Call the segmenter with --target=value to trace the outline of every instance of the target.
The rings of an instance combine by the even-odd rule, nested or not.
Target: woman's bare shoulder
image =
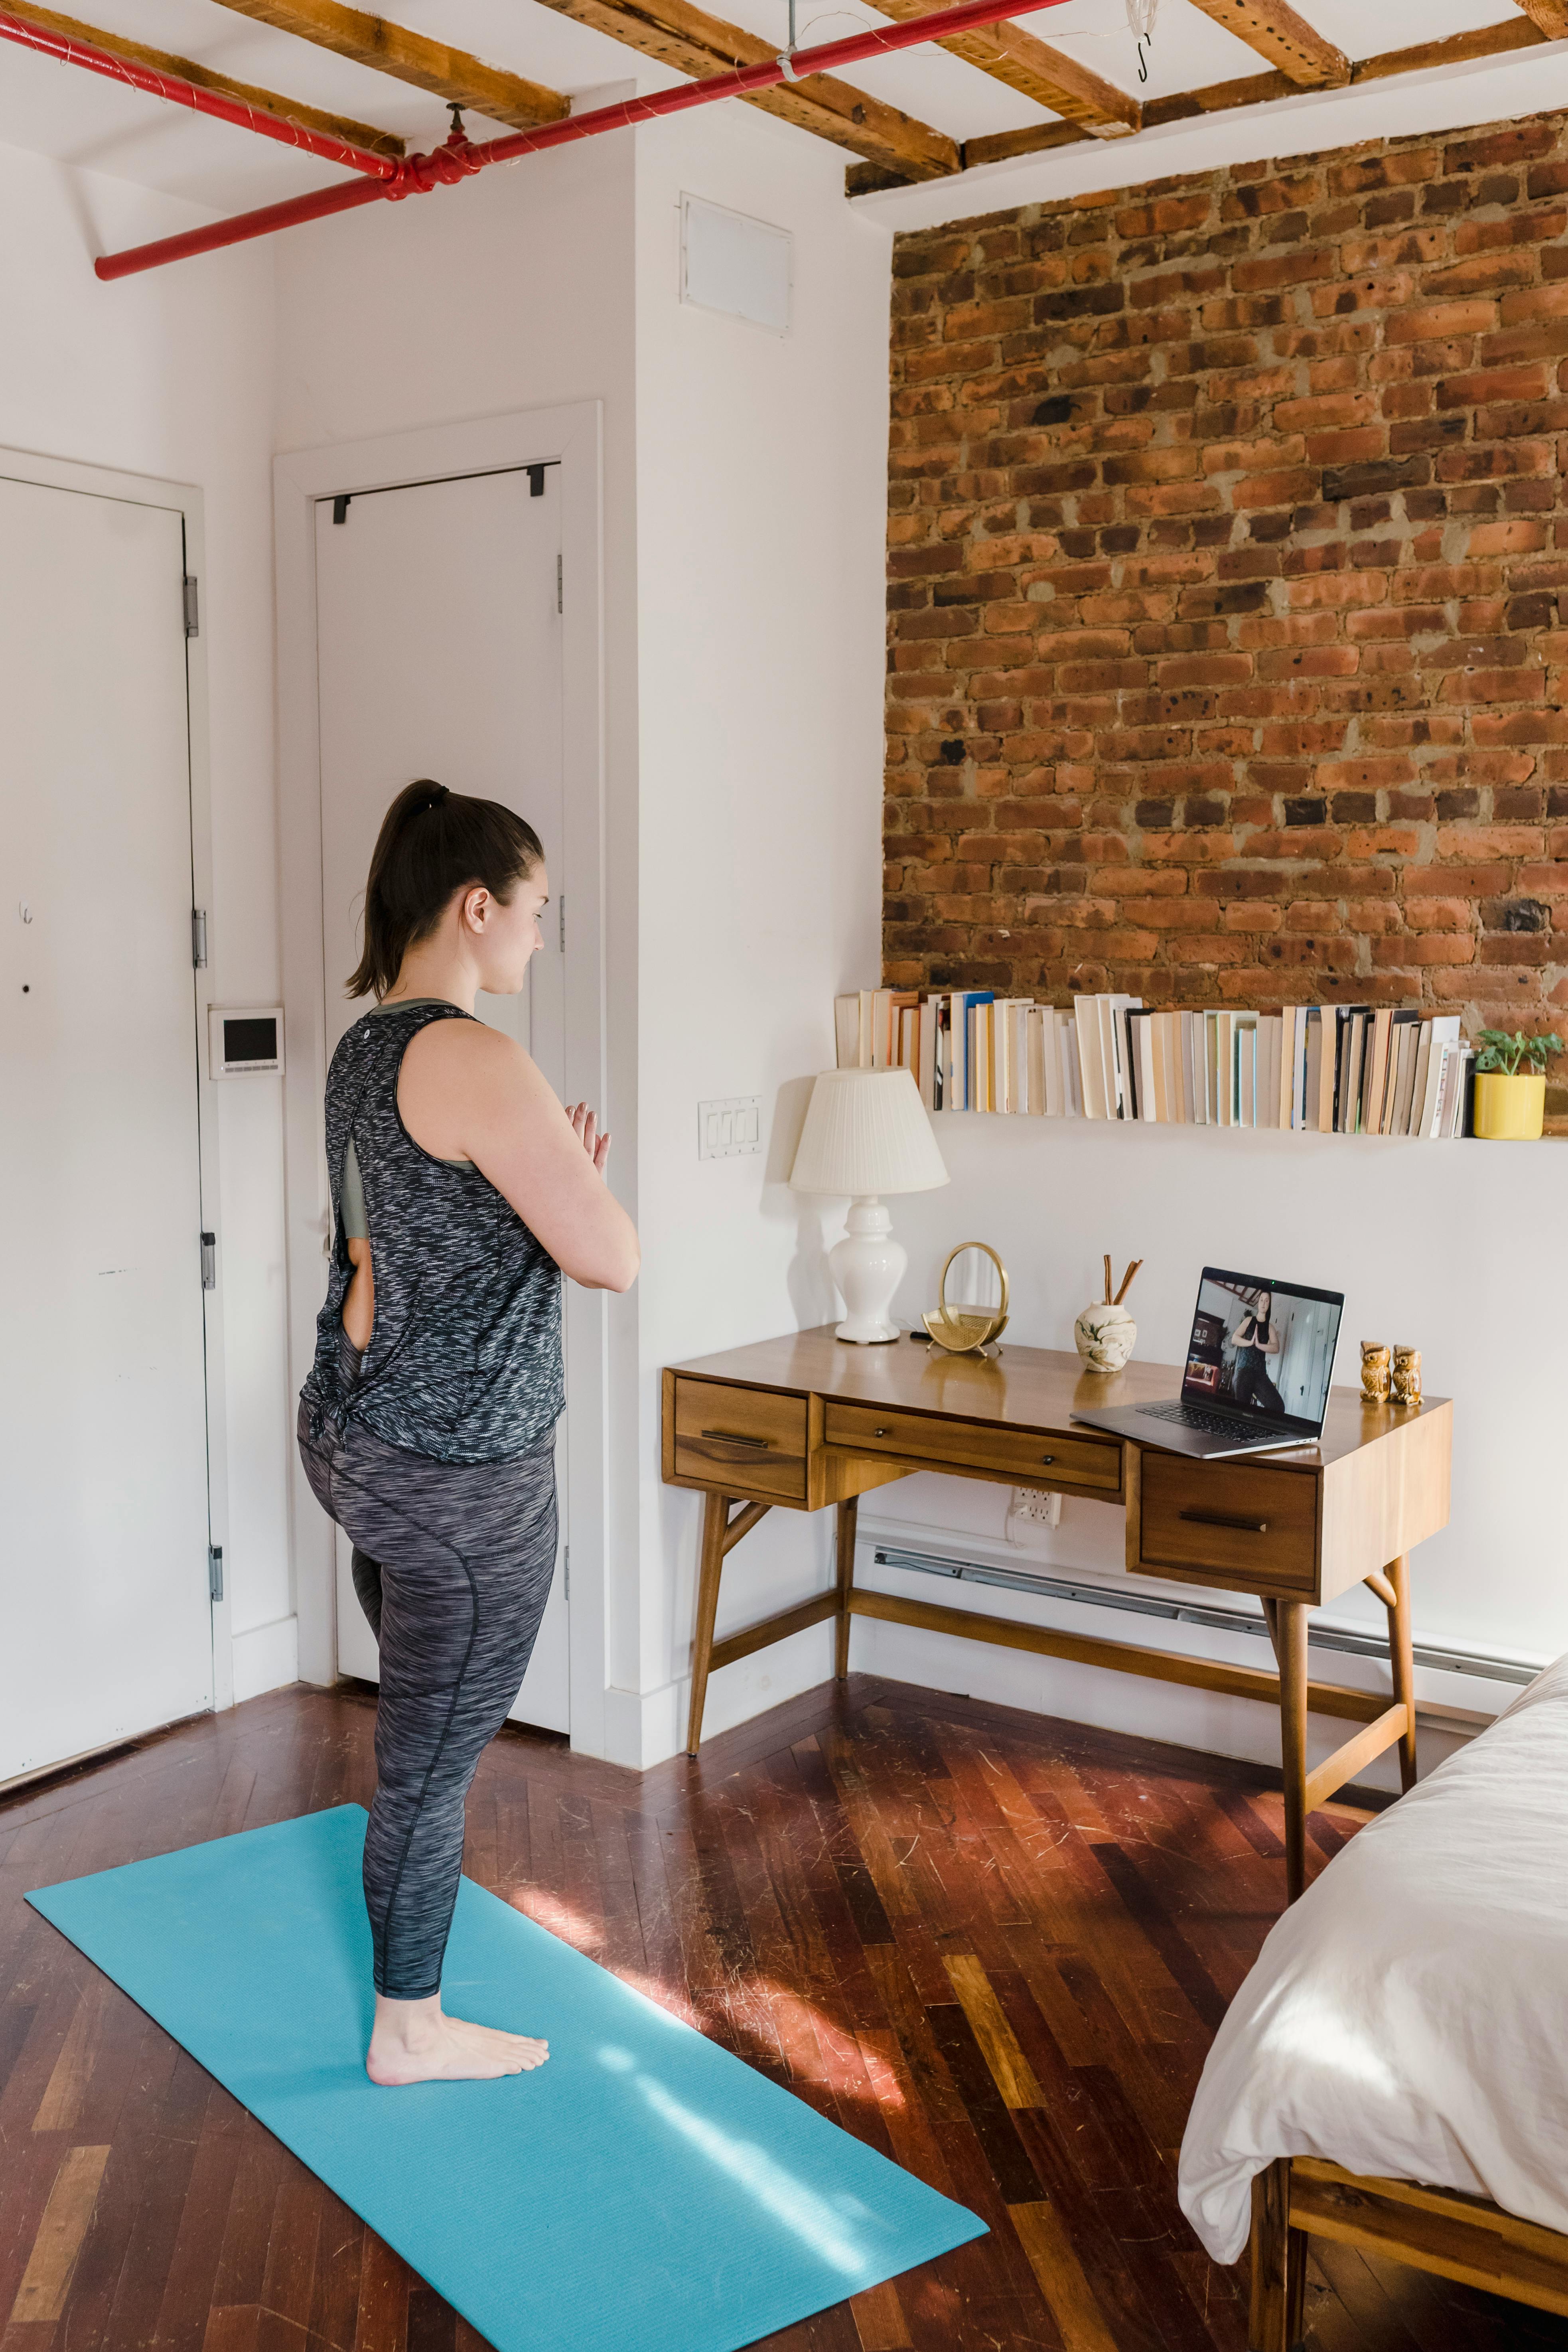
[[[399,1079],[399,1102],[405,1125],[422,1147],[440,1157],[473,1157],[498,1118],[503,1123],[523,1110],[543,1081],[530,1055],[517,1042],[478,1020],[433,1021],[416,1034],[405,1052]]]
[[[438,1071],[460,1068],[466,1075],[487,1069],[497,1071],[530,1064],[530,1058],[522,1047],[502,1032],[474,1017],[433,1020],[416,1033],[405,1050],[403,1066],[405,1070]]]

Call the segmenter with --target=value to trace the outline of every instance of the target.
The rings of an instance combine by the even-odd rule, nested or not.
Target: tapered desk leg
[[[687,1753],[695,1758],[700,1747],[703,1714],[731,1502],[728,1496],[709,1492],[705,1496],[693,1654]]]
[[[1388,1612],[1392,1677],[1395,1698],[1404,1703],[1407,1710],[1406,1728],[1400,1740],[1399,1751],[1402,1790],[1415,1787],[1418,1774],[1415,1734],[1412,1618],[1408,1555],[1401,1555],[1389,1564],[1387,1574],[1395,1596],[1394,1606]]]
[[[1281,1599],[1273,1604],[1279,1657],[1288,1903],[1297,1900],[1305,1886],[1305,1803],[1308,1676],[1307,1605]]]
[[[837,1564],[839,1609],[836,1633],[836,1678],[844,1680],[848,1674],[851,1618],[847,1601],[853,1586],[858,1498],[852,1497],[838,1504],[837,1513]]]

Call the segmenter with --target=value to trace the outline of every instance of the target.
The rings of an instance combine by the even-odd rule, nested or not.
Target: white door
[[[359,959],[364,885],[375,836],[390,799],[408,782],[426,775],[456,791],[502,802],[526,818],[542,840],[554,899],[563,893],[563,673],[559,593],[561,539],[558,469],[552,465],[420,484],[315,505],[321,803],[323,937],[328,1055],[362,1006],[345,997],[342,983]],[[563,960],[553,904],[525,993],[516,998],[480,997],[479,1013],[525,1045],[558,1094],[563,1084]],[[548,1728],[568,1729],[567,1611],[560,1562],[514,1718]],[[377,1679],[378,1653],[352,1588],[349,1543],[340,1531],[336,1544],[339,1671]],[[557,1438],[558,1489],[564,1497],[564,1420]]]
[[[195,979],[191,941],[192,856],[182,515],[174,510],[0,478],[0,1781],[210,1706],[213,1698]]]

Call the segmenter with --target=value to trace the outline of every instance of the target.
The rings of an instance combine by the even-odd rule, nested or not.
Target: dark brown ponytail
[[[371,861],[364,904],[363,955],[345,989],[350,998],[374,992],[379,1000],[393,986],[407,950],[433,933],[456,892],[482,886],[503,902],[544,857],[539,837],[527,823],[500,803],[454,793],[435,781],[424,778],[407,785],[392,802],[381,827]]]

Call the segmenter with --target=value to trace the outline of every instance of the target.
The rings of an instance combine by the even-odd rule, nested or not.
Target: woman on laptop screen
[[[1232,1380],[1232,1400],[1237,1405],[1258,1410],[1277,1418],[1285,1418],[1287,1407],[1268,1374],[1268,1360],[1279,1356],[1281,1341],[1279,1324],[1273,1314],[1272,1292],[1265,1290],[1257,1293],[1234,1331],[1235,1359]]]

